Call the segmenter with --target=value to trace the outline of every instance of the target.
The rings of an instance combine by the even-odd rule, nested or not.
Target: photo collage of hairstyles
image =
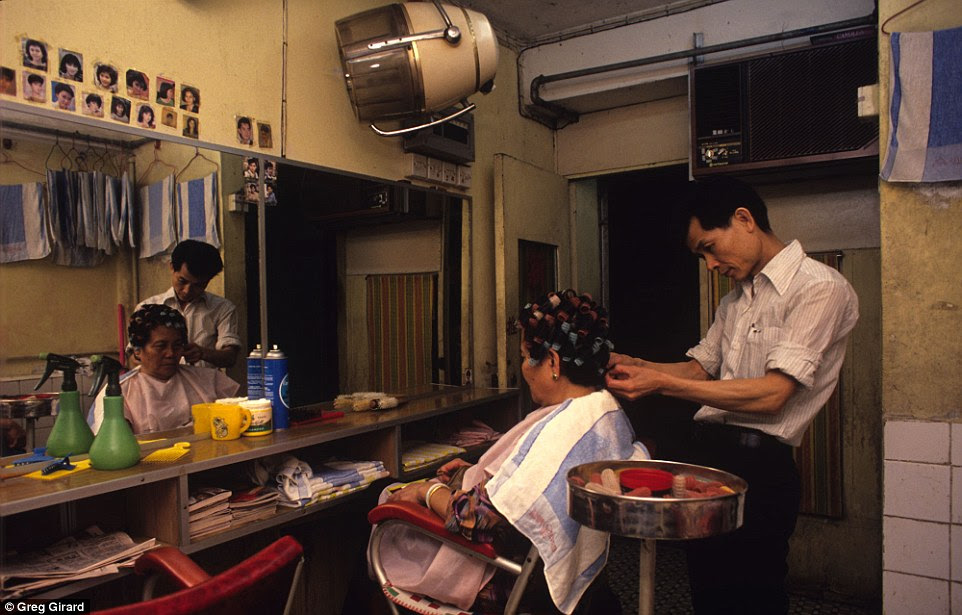
[[[200,137],[201,90],[197,86],[180,83],[166,76],[156,75],[152,80],[146,72],[132,68],[122,71],[113,63],[96,60],[89,64],[86,79],[84,55],[79,51],[62,48],[57,49],[42,40],[23,36],[20,40],[22,67],[19,82],[15,67],[0,66],[0,95],[19,97],[28,102],[47,105],[64,112],[80,112],[87,116],[108,119],[150,130],[159,129],[195,139]],[[268,149],[273,147],[271,125],[246,116],[236,116],[238,144]]]
[[[258,199],[259,169],[263,169],[264,177],[264,194],[265,204],[269,206],[277,205],[276,187],[277,181],[277,166],[274,161],[252,157],[244,157],[243,165],[244,186],[238,194],[239,199],[249,203],[256,203]]]

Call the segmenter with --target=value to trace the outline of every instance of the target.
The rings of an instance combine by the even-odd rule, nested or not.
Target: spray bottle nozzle
[[[122,391],[119,382],[119,378],[120,372],[123,368],[119,361],[108,356],[102,355],[93,355],[91,358],[91,364],[96,367],[94,382],[89,395],[93,396],[96,395],[106,377],[107,383],[106,396],[122,396]]]
[[[52,353],[41,353],[38,358],[46,361],[46,367],[43,375],[33,390],[38,390],[51,375],[55,371],[62,371],[64,376],[61,391],[75,391],[78,389],[76,381],[76,373],[81,367],[80,363],[73,358]]]

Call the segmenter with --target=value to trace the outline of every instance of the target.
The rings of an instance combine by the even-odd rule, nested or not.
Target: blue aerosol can
[[[273,416],[273,429],[285,429],[289,427],[289,393],[288,360],[286,356],[275,344],[263,360],[264,367],[263,371],[264,377],[264,397],[271,400]]]
[[[260,399],[266,397],[264,389],[264,366],[263,362],[264,354],[260,344],[257,344],[255,348],[247,357],[247,395],[248,399]]]

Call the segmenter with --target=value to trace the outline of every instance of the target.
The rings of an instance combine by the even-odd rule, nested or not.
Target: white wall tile
[[[962,423],[951,423],[951,461],[953,466],[962,466]]]
[[[962,614],[962,583],[951,583],[951,612],[957,614]]]
[[[884,458],[890,460],[912,461],[927,463],[949,463],[949,452],[950,424],[943,422],[906,421],[887,421],[884,428]]]
[[[883,568],[888,571],[901,572],[948,580],[950,576],[949,555],[949,525],[885,516],[883,520]]]
[[[962,523],[962,467],[952,467],[952,523]]]
[[[883,612],[887,615],[949,615],[950,611],[949,582],[890,572],[883,572]]]
[[[946,522],[950,521],[951,468],[946,465],[940,465],[892,461],[885,461],[884,492],[884,514],[923,520]]]

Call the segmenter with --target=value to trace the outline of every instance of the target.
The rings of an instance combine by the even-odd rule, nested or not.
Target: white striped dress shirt
[[[798,383],[795,391],[780,412],[773,414],[732,412],[705,405],[696,414],[694,420],[732,424],[756,429],[772,435],[788,445],[799,446],[803,433],[833,392],[844,357],[847,337],[858,320],[858,299],[850,284],[837,270],[807,257],[797,239],[785,247],[752,279],[743,281],[722,299],[714,321],[705,338],[686,353],[716,379],[760,378],[769,370],[777,370],[791,377]]]

